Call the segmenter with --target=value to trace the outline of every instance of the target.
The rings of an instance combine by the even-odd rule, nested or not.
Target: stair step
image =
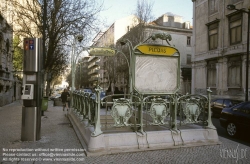
[[[102,123],[100,124],[107,124],[105,123],[110,124],[114,124],[114,120],[106,120],[108,121],[104,120],[99,121]]]
[[[131,132],[134,130],[130,127],[114,127],[113,124],[111,125],[105,126],[104,124],[101,128],[101,129],[104,133],[108,133],[121,132]]]
[[[101,115],[100,117],[101,121],[103,119],[112,119],[114,118],[110,115]]]

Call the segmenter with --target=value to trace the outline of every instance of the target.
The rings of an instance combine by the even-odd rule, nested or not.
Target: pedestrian
[[[64,89],[64,90],[61,95],[61,97],[63,105],[63,112],[66,106],[67,110],[67,112],[69,108],[68,103],[70,100],[70,95],[67,89]]]

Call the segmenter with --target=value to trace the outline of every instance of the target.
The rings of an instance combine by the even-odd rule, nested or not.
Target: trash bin
[[[42,105],[41,109],[42,111],[46,111],[48,107],[48,97],[43,97],[42,101]]]

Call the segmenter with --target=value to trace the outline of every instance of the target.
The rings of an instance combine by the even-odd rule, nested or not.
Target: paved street
[[[202,163],[215,164],[213,163],[224,164],[234,163],[245,164],[250,163],[250,147],[238,142],[232,141],[223,137],[218,137],[222,145],[207,146],[187,148],[181,148],[165,150],[148,151],[133,153],[124,153],[111,155],[95,156],[86,157],[83,152],[83,149],[67,117],[65,117],[66,111],[64,113],[61,106],[52,107],[52,102],[49,102],[49,107],[42,118],[41,135],[41,140],[34,142],[24,142],[20,141],[21,137],[21,101],[17,101],[13,103],[0,108],[0,157],[1,163],[19,163],[17,164],[30,163],[38,164],[40,163],[85,163],[89,164],[110,163],[126,163],[130,164],[135,163],[141,164],[150,163],[148,164],[154,163],[158,164],[162,163],[177,164],[183,163],[188,164],[198,164]],[[55,157],[49,156],[40,156],[37,161],[32,161],[28,162],[19,160],[21,155],[24,160],[29,158],[30,154],[27,153],[29,150],[36,157],[50,153],[50,155],[56,155],[52,152],[57,152],[57,154],[61,155],[58,160],[62,159],[69,160],[68,162],[60,161],[49,162],[41,161],[47,159],[55,159]],[[65,150],[72,154],[74,158],[65,155]],[[12,162],[2,161],[8,159],[14,161]],[[19,158],[17,162],[14,157]],[[14,156],[9,157],[14,153]],[[26,158],[24,157],[26,152]],[[71,161],[76,160],[76,162]]]

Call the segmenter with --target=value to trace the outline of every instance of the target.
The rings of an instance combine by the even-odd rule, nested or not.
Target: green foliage
[[[13,64],[14,70],[19,71],[21,71],[23,68],[23,50],[20,46],[21,40],[18,36],[14,36],[13,43],[14,52],[13,57]]]
[[[62,80],[62,76],[58,76],[54,78],[53,79],[52,81],[53,85],[57,85],[61,84],[63,79]]]

